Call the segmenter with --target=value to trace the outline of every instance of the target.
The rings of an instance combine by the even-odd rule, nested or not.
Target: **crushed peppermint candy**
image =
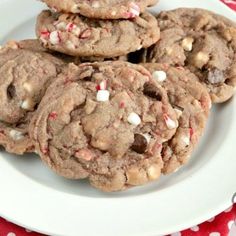
[[[57,112],[51,112],[48,117],[49,120],[56,120],[58,116]]]
[[[48,39],[50,35],[50,32],[46,30],[45,31],[41,31],[40,36],[42,37],[40,38]]]
[[[24,136],[22,132],[15,130],[11,130],[10,133],[9,132],[11,138],[17,141],[18,140],[20,140],[24,138]]]
[[[129,13],[129,17],[131,18],[135,18],[133,17],[139,16],[140,12],[140,7],[136,4],[133,2],[131,2],[130,4]]]
[[[72,23],[68,23],[66,26],[66,30],[69,32],[73,32],[71,31],[76,28],[76,25],[75,24],[71,22]]]
[[[54,45],[59,44],[61,40],[60,37],[59,31],[54,31],[50,33],[49,39],[50,43]]]
[[[171,119],[167,114],[164,114],[163,116],[166,124],[169,129],[173,129],[177,127],[176,122]]]
[[[162,71],[154,71],[152,75],[154,79],[158,81],[158,82],[162,82],[166,80],[167,77],[166,72]]]
[[[97,85],[96,89],[99,91],[100,90],[106,90],[107,88],[107,82],[108,81],[104,80],[98,85]]]
[[[138,114],[137,114],[133,112],[128,116],[128,119],[127,119],[130,124],[137,126],[141,123],[141,119]]]
[[[109,101],[110,93],[108,90],[99,90],[97,93],[96,100],[100,102],[102,102]]]

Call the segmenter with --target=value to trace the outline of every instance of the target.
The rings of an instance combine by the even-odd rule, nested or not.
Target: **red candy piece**
[[[51,112],[49,115],[48,119],[52,120],[56,120],[58,116],[59,115],[55,112]]]

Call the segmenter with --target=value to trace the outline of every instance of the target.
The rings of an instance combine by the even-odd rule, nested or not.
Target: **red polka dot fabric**
[[[172,233],[170,236],[228,236],[231,228],[234,224],[236,227],[236,203],[235,205],[226,210],[222,213],[217,216],[212,218],[205,222],[201,224],[193,226],[189,229],[179,232]],[[0,218],[0,236],[43,236],[43,235],[29,230],[13,224],[9,222],[2,218]],[[236,0],[220,0],[227,5],[232,9],[236,11]]]

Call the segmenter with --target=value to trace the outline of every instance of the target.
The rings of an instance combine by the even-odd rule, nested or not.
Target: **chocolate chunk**
[[[213,69],[208,72],[207,79],[211,84],[215,84],[224,82],[225,79],[224,74],[222,71],[216,68]]]
[[[161,91],[159,91],[157,87],[154,87],[156,86],[150,83],[146,83],[144,86],[144,88],[143,93],[148,96],[157,100],[160,101],[162,100],[162,96]]]
[[[148,143],[146,139],[143,135],[139,134],[135,134],[134,137],[134,142],[131,147],[132,149],[133,150],[138,153],[141,154],[142,154],[146,151]]]
[[[15,86],[12,84],[10,84],[7,89],[7,95],[9,99],[13,99],[14,95],[15,97],[16,91]]]

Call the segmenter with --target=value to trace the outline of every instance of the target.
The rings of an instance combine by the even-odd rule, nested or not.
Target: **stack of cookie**
[[[161,13],[155,17],[147,12],[143,12],[153,1],[139,1],[138,4],[128,1],[112,1],[111,5],[102,1],[79,2],[75,0],[66,1],[44,0],[53,10],[43,11],[38,17],[36,30],[39,40],[29,40],[9,43],[0,50],[0,143],[9,152],[19,154],[34,152],[40,156],[43,162],[59,175],[72,179],[88,179],[93,186],[104,191],[119,191],[135,186],[142,185],[157,179],[163,174],[168,174],[176,171],[187,162],[204,131],[212,103],[223,103],[233,96],[236,84],[236,25],[227,19],[208,11],[199,9],[179,9]],[[137,64],[124,61],[134,57]],[[80,63],[85,60],[92,60],[97,62]],[[126,55],[132,51],[132,57]]]
[[[156,0],[135,1],[131,0],[121,1],[112,1],[108,3],[105,1],[85,1],[71,0],[67,1],[55,0],[45,0],[44,2],[52,9],[43,11],[38,17],[36,28],[36,32],[39,39],[43,44],[45,48],[49,49],[73,56],[78,57],[83,61],[113,59],[115,60],[120,57],[125,56],[129,53],[148,47],[157,42],[160,37],[160,31],[157,25],[157,21],[153,15],[146,11],[146,8],[156,3]]]

